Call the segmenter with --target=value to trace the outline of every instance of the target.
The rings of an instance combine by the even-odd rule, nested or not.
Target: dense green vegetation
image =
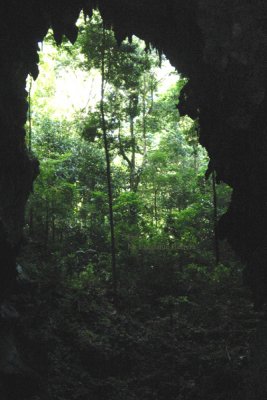
[[[248,358],[248,342],[255,326],[255,317],[241,282],[242,268],[225,242],[218,245],[215,230],[216,219],[226,210],[231,189],[221,185],[214,187],[212,179],[204,179],[209,158],[198,144],[198,123],[186,116],[180,118],[177,106],[179,94],[187,80],[176,75],[175,83],[163,90],[159,76],[159,57],[154,50],[146,51],[142,42],[135,38],[118,46],[112,31],[104,29],[97,13],[89,24],[81,27],[81,33],[74,48],[66,42],[61,50],[55,50],[49,37],[47,45],[54,55],[41,65],[46,74],[45,82],[31,91],[31,105],[27,129],[30,151],[39,158],[41,172],[27,207],[24,250],[20,262],[22,266],[20,307],[23,317],[21,329],[24,343],[35,343],[40,352],[36,365],[41,374],[48,373],[48,389],[53,400],[74,399],[143,400],[230,399],[236,396],[242,383],[242,372]],[[99,95],[82,109],[59,116],[52,107],[56,79],[65,69],[99,80]]]

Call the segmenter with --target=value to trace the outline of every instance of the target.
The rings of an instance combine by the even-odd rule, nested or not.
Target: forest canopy
[[[52,43],[51,36],[43,46],[44,51],[41,55],[41,78],[31,90],[30,120],[28,124],[28,146],[41,162],[41,173],[28,206],[27,226],[34,238],[36,234],[45,246],[61,243],[77,230],[86,237],[86,245],[98,250],[99,246],[108,250],[109,235],[108,196],[106,185],[105,151],[103,141],[101,106],[101,51],[104,51],[104,85],[103,108],[112,179],[113,205],[119,256],[129,248],[128,234],[133,244],[145,243],[154,247],[157,241],[171,247],[187,247],[197,242],[200,248],[205,243],[212,259],[214,237],[213,202],[212,183],[204,179],[209,158],[198,143],[198,124],[187,116],[181,117],[177,108],[179,93],[186,83],[164,60],[161,69],[159,57],[155,50],[146,51],[143,43],[134,37],[132,42],[125,41],[119,47],[112,31],[103,30],[101,18],[96,13],[89,26],[82,25],[80,35],[76,45],[72,47],[67,43],[59,51]],[[230,189],[219,187],[218,215],[222,214],[229,200]],[[190,226],[197,215],[203,232]],[[97,226],[100,236],[92,234]],[[78,106],[73,103],[77,99]]]

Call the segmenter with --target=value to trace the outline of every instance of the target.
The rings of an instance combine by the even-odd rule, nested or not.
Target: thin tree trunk
[[[143,164],[145,164],[147,156],[147,126],[146,111],[145,90],[145,86],[146,82],[145,81],[145,76],[144,79],[144,92],[142,98],[142,111],[143,129]],[[152,103],[151,108],[153,107],[153,91],[151,88]]]
[[[218,265],[220,261],[219,243],[217,231],[218,211],[217,204],[217,200],[216,181],[215,173],[213,170],[212,175],[212,181],[213,201],[213,215],[214,221],[213,219],[214,225],[214,243],[215,257],[215,261],[216,265]]]
[[[31,108],[31,101],[32,83],[32,79],[30,76],[30,82],[28,98],[28,117],[29,125],[28,142],[28,148],[31,153],[32,147],[32,125]]]
[[[136,163],[136,145],[134,131],[134,119],[131,115],[130,120],[130,125],[131,143],[132,150],[131,159],[130,180],[130,188],[131,192],[134,192],[135,190],[135,181]]]
[[[154,189],[154,209],[155,223],[156,229],[158,226],[158,213],[157,198],[157,191],[158,193],[157,189]]]
[[[48,247],[49,233],[49,209],[48,200],[46,200],[46,208],[45,225],[45,242],[44,244],[45,246],[46,251]]]
[[[143,81],[144,85],[144,89],[142,95],[142,128],[143,150],[143,158],[141,166],[135,171],[135,173],[134,192],[137,192],[139,184],[141,180],[141,177],[142,173],[147,161],[147,115],[152,111],[153,107],[153,88],[151,88],[151,95],[152,99],[151,101],[151,105],[148,111],[147,112],[146,101],[146,79],[144,75],[144,79]]]
[[[115,234],[114,227],[113,204],[112,182],[110,157],[109,150],[109,145],[107,135],[107,129],[105,115],[104,99],[105,97],[105,34],[105,29],[103,25],[103,44],[102,48],[101,61],[101,99],[100,103],[101,121],[103,137],[105,151],[106,163],[106,168],[107,184],[108,192],[109,214],[110,225],[111,245],[112,268],[113,288],[114,299],[116,303],[117,297],[117,279],[116,256]]]
[[[55,216],[53,213],[52,218],[52,242],[54,245],[55,241]]]

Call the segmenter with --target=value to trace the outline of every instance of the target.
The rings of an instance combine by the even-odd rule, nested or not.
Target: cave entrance
[[[229,189],[224,187],[216,194],[215,186],[205,181],[208,158],[205,151],[198,145],[198,123],[187,116],[180,117],[177,108],[179,94],[186,82],[174,69],[164,55],[160,55],[136,37],[123,41],[119,47],[111,30],[104,29],[100,15],[95,13],[88,25],[80,23],[80,35],[74,47],[65,41],[60,49],[56,47],[50,32],[42,46],[39,78],[36,83],[28,79],[29,107],[27,130],[28,150],[37,156],[41,164],[41,173],[35,184],[35,190],[28,203],[25,233],[31,245],[26,247],[21,259],[41,254],[48,264],[59,263],[65,272],[73,276],[94,275],[117,280],[117,274],[121,284],[132,279],[132,273],[140,268],[147,272],[156,268],[168,268],[172,271],[174,265],[190,263],[205,264],[219,263],[218,244],[214,235],[214,228],[218,215],[224,212],[229,200]]]
[[[213,229],[217,214],[214,205],[223,208],[227,195],[215,193],[214,186],[204,181],[199,149],[196,145],[197,121],[173,119],[173,97],[169,93],[144,99],[145,89],[137,93],[127,78],[128,97],[118,87],[117,74],[113,75],[117,91],[101,79],[101,104],[89,106],[84,119],[77,111],[77,118],[51,118],[48,111],[39,119],[33,89],[29,97],[28,146],[42,161],[42,171],[27,209],[25,236],[29,239],[21,258],[23,267],[29,265],[30,281],[18,267],[22,285],[12,299],[25,316],[21,324],[14,323],[18,315],[4,300],[14,288],[16,255],[19,248],[25,203],[36,175],[36,164],[24,150],[24,117],[26,109],[24,83],[26,72],[36,70],[35,44],[52,24],[57,38],[64,32],[75,39],[76,12],[84,3],[89,13],[96,1],[15,2],[3,3],[1,82],[1,224],[0,229],[1,299],[1,372],[0,391],[4,399],[29,398],[31,391],[42,391],[39,397],[45,397],[46,377],[52,398],[178,398],[215,397],[232,398],[243,385],[242,376],[250,354],[249,333],[255,320],[240,290],[237,268],[230,268],[231,255],[222,265],[215,263]],[[201,140],[208,149],[219,178],[231,183],[235,190],[224,231],[236,249],[250,261],[256,278],[251,281],[260,301],[266,285],[264,266],[266,251],[261,249],[265,238],[264,226],[266,201],[264,181],[266,142],[264,138],[265,38],[261,23],[265,10],[259,5],[233,2],[119,1],[106,2],[98,0],[106,21],[114,21],[119,37],[135,31],[164,49],[179,68],[191,78],[188,92],[190,115],[201,114]],[[108,175],[103,141],[104,131],[111,164],[111,182],[120,307],[110,302],[112,276],[110,248],[109,201],[106,182]],[[22,365],[23,354],[28,362],[42,373],[35,385],[36,374]],[[109,39],[107,33],[99,54],[108,54],[103,45]],[[104,61],[104,67],[117,65]],[[32,357],[31,348],[40,354]],[[143,145],[146,137],[147,149]]]

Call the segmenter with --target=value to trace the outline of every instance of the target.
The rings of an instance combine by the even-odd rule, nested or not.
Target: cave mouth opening
[[[184,258],[197,263],[204,263],[201,253],[203,246],[210,254],[210,263],[219,263],[219,245],[214,234],[215,224],[228,205],[230,194],[229,188],[224,187],[215,192],[215,185],[206,182],[204,177],[208,161],[206,151],[198,145],[198,123],[187,116],[180,117],[177,108],[179,94],[186,82],[169,63],[165,56],[161,56],[136,37],[123,41],[119,47],[113,32],[104,28],[99,14],[95,13],[90,24],[80,23],[80,34],[75,46],[63,41],[61,48],[56,48],[50,31],[41,47],[40,58],[40,74],[36,83],[28,78],[29,105],[28,120],[26,128],[28,149],[41,161],[41,172],[27,206],[25,234],[31,245],[41,252],[43,258],[68,252],[67,258],[63,263],[68,270],[72,259],[79,269],[99,270],[99,257],[105,259],[106,275],[113,274],[107,265],[110,255],[110,241],[114,240],[113,248],[119,265],[127,271],[129,264],[137,266],[145,253],[146,267],[165,264],[167,252],[169,265],[177,263],[177,258]],[[21,257],[21,263],[36,252],[26,246]],[[103,120],[105,126],[107,145],[106,149],[103,142]],[[111,191],[107,190],[107,177],[110,181]],[[110,228],[110,218],[113,219],[113,234]],[[105,151],[108,150],[109,173]],[[194,257],[188,255],[194,249]],[[112,205],[112,217],[109,212]]]

